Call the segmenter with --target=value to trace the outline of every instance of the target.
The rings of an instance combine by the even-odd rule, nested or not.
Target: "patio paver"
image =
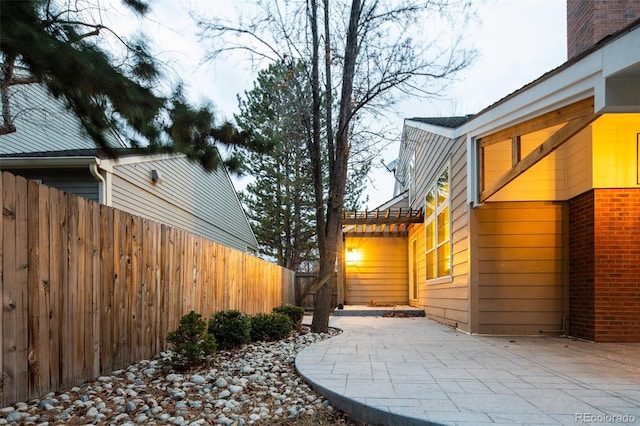
[[[372,425],[417,425],[440,424],[450,425],[495,424],[525,425],[590,424],[600,423],[640,425],[640,343],[596,343],[561,337],[479,336],[465,334],[426,318],[347,317],[331,317],[330,325],[345,331],[340,335],[305,348],[296,358],[296,368],[303,378],[335,406],[357,419]]]

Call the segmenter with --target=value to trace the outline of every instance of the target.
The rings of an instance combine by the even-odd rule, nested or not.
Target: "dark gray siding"
[[[99,202],[99,183],[91,174],[88,169],[83,168],[81,169],[62,169],[58,170],[50,169],[1,169],[7,171],[15,175],[22,176],[30,180],[40,180],[42,184],[59,189],[68,193],[77,195],[84,198],[92,201]]]

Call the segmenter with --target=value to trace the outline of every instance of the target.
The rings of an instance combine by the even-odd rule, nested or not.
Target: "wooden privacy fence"
[[[2,299],[0,342],[0,363],[3,372],[0,389],[0,406],[40,396],[45,393],[76,385],[139,360],[150,358],[166,347],[165,337],[169,331],[176,328],[182,315],[194,309],[206,319],[219,310],[237,309],[246,313],[270,312],[273,307],[294,302],[294,272],[181,230],[176,229],[71,195],[4,172],[0,181],[0,205],[3,215],[0,225],[0,292]]]

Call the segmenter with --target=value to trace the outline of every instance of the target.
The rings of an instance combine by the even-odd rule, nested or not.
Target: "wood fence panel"
[[[28,370],[29,344],[28,338],[29,334],[28,321],[29,316],[28,295],[28,263],[29,259],[28,240],[28,225],[27,221],[29,208],[27,196],[27,180],[21,177],[16,177],[16,244],[15,248],[16,254],[16,315],[15,364],[16,390],[17,394],[28,394],[29,385]]]
[[[147,333],[149,333],[151,328],[149,314],[150,316],[151,290],[151,257],[149,250],[152,245],[148,219],[141,219],[141,238],[140,257],[141,269],[139,297],[139,308],[140,316],[139,320],[140,338],[139,345],[140,351],[138,355],[139,359],[149,359],[149,343]]]
[[[63,385],[72,386],[80,376],[83,367],[82,360],[83,349],[80,340],[82,336],[81,322],[82,318],[82,305],[79,301],[78,286],[79,275],[84,273],[84,269],[79,266],[84,264],[84,252],[81,247],[83,226],[78,215],[78,197],[69,194],[67,199],[68,221],[68,232],[69,236],[67,257],[68,269],[67,281],[63,287],[63,310],[64,314],[63,331],[63,338],[61,343],[63,372]]]
[[[149,250],[149,254],[151,258],[150,271],[150,278],[151,282],[150,291],[150,311],[148,315],[149,321],[149,359],[158,353],[162,350],[160,319],[159,315],[160,309],[160,299],[161,295],[160,280],[160,247],[161,225],[155,222],[149,222],[152,245]]]
[[[102,286],[108,286],[108,282],[102,285],[101,260],[100,254],[101,244],[101,224],[100,205],[94,202],[87,201],[87,214],[89,214],[90,230],[90,244],[91,292],[91,311],[88,319],[91,326],[91,366],[89,373],[93,377],[99,376],[101,372],[101,323],[102,291]]]
[[[50,221],[49,238],[50,254],[49,275],[50,279],[49,288],[50,301],[49,312],[49,352],[50,356],[49,363],[51,373],[50,382],[52,390],[62,387],[63,379],[63,366],[61,362],[61,344],[63,336],[64,311],[63,300],[63,285],[66,281],[67,273],[67,243],[68,239],[67,228],[67,220],[66,197],[64,193],[53,188],[49,188],[50,208]]]
[[[2,320],[3,336],[3,345],[2,349],[3,355],[3,397],[7,400],[15,400],[18,396],[16,370],[16,339],[18,314],[16,310],[17,287],[16,282],[17,269],[16,256],[16,180],[14,176],[4,172],[3,177],[3,278],[3,316]]]
[[[169,329],[172,330],[177,328],[182,308],[182,302],[184,291],[183,267],[182,238],[182,231],[173,229],[173,235],[174,239],[172,252],[173,266],[169,286],[167,300],[170,313]]]
[[[51,332],[50,327],[51,296],[50,261],[50,215],[49,217],[50,206],[49,189],[45,186],[37,184],[36,189],[38,192],[38,242],[39,246],[38,251],[38,291],[39,305],[38,310],[39,332],[37,333],[39,337],[39,341],[34,343],[38,348],[38,361],[40,377],[33,379],[38,381],[39,385],[37,390],[30,390],[31,395],[38,395],[50,389],[51,385],[50,376],[51,378],[50,352],[49,337]],[[33,315],[33,307],[30,306],[31,315]]]
[[[161,326],[161,337],[166,335],[171,330],[170,325],[171,311],[170,306],[170,297],[171,293],[170,288],[173,274],[175,257],[174,256],[174,229],[162,224],[161,231],[161,267],[160,290],[161,294],[160,301],[161,305],[159,311]],[[166,342],[161,341],[161,345],[163,349],[167,347]]]
[[[76,385],[144,358],[148,359],[167,347],[166,334],[178,326],[180,318],[191,310],[201,313],[206,321],[219,310],[236,309],[252,315],[283,303],[291,291],[286,281],[293,273],[251,256],[194,235],[91,202],[4,172],[0,181],[0,210],[4,213],[0,222],[0,289],[2,300],[0,335],[0,364],[3,370],[0,385],[0,406],[41,396],[45,393]]]
[[[4,335],[4,317],[3,313],[4,309],[4,259],[4,245],[5,239],[4,224],[6,212],[4,208],[4,173],[0,173],[0,212],[2,212],[2,216],[0,216],[0,295],[2,295],[0,310],[0,367],[3,368],[3,373],[0,377],[0,402],[5,401],[4,392]]]
[[[202,247],[202,237],[196,236],[192,236],[191,238],[193,242],[191,245],[193,248],[193,252],[192,256],[193,260],[192,279],[192,286],[191,290],[192,298],[191,297],[192,302],[189,310],[193,310],[200,313],[202,312],[202,298],[199,290],[202,288],[202,280],[203,276],[200,272],[202,265],[201,251]]]
[[[127,272],[130,267],[130,260],[129,256],[130,252],[130,224],[128,221],[129,215],[121,211],[115,211],[114,216],[114,269],[116,277],[114,281],[114,314],[112,322],[113,338],[112,348],[113,352],[114,368],[123,368],[126,364],[127,336],[129,324],[128,319],[127,288]]]
[[[49,390],[49,366],[48,339],[49,335],[48,320],[48,269],[49,253],[48,240],[49,235],[48,222],[48,194],[45,187],[42,187],[33,181],[28,181],[27,198],[29,207],[27,215],[28,237],[28,303],[29,311],[28,326],[29,354],[28,359],[29,395],[41,394]]]
[[[215,276],[214,275],[216,293],[215,300],[216,298],[215,308],[216,312],[224,310],[225,305],[225,297],[226,297],[224,284],[226,267],[224,257],[222,250],[222,246],[217,245],[215,248],[215,257],[216,261]]]
[[[111,319],[114,315],[114,275],[115,271],[114,224],[114,210],[101,204],[100,209],[100,251],[99,256],[100,268],[100,282],[101,302],[98,306],[99,311],[100,331],[100,373],[107,373],[114,370],[113,349],[113,323]]]
[[[142,227],[142,218],[135,216],[131,216],[132,242],[131,267],[131,279],[129,283],[128,294],[130,301],[130,316],[131,320],[130,331],[130,350],[134,357],[138,359],[142,359],[142,340],[141,335],[144,325],[142,322],[142,270],[144,267],[144,263],[141,258],[142,250],[142,240],[143,236]]]
[[[208,240],[204,239],[202,240],[201,261],[201,271],[202,275],[201,280],[202,285],[201,288],[201,297],[202,301],[200,313],[201,313],[206,321],[210,316],[212,311],[211,306],[212,295],[211,294],[212,289],[211,274],[211,263],[208,254],[211,248]]]
[[[121,296],[123,309],[122,315],[119,320],[122,328],[121,343],[121,365],[126,365],[127,354],[136,354],[132,347],[132,340],[131,329],[134,325],[132,318],[132,309],[133,311],[131,291],[133,287],[132,283],[133,273],[134,229],[131,215],[127,213],[123,215],[123,221],[126,233],[123,241],[125,256],[125,264],[123,278],[123,284]]]

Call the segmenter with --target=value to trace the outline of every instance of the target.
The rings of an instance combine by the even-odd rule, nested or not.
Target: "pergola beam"
[[[480,146],[484,147],[507,140],[567,122],[575,119],[593,114],[594,108],[594,97],[590,97],[559,109],[515,125],[484,137],[480,138]]]
[[[559,147],[598,118],[600,114],[592,114],[572,119],[523,159],[519,161],[509,170],[500,177],[488,188],[480,193],[480,201],[483,202],[503,188],[534,165]]]

